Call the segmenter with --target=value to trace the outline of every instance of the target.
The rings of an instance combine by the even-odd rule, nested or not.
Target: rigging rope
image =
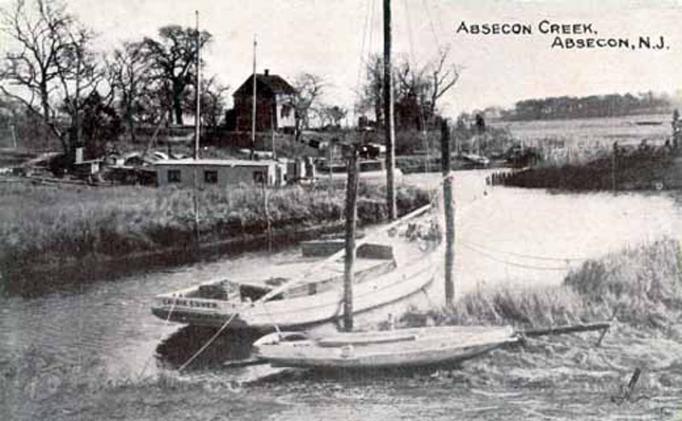
[[[521,253],[506,251],[485,246],[469,241],[462,241],[463,244],[468,244],[493,253],[497,253],[530,259],[539,260],[553,261],[570,262],[575,262],[584,261],[588,258],[568,257],[561,257],[541,256]]]
[[[164,328],[169,324],[171,316],[175,308],[177,301],[178,300],[174,299],[171,308],[165,321],[163,326]],[[142,369],[138,375],[138,378],[141,379],[144,374],[145,373],[149,363],[153,357],[153,355],[150,355],[145,362]],[[163,338],[164,334],[162,334],[156,342],[160,342]]]
[[[441,44],[436,32],[433,22],[433,20],[429,6],[427,0],[422,0],[422,3],[426,11],[429,21],[432,34],[436,43],[436,45],[439,51],[441,51]]]
[[[367,61],[364,56],[365,50],[365,42],[367,38],[368,27],[371,26],[370,15],[374,0],[367,3],[367,8],[365,12],[365,20],[363,28],[363,33],[361,42],[360,57],[356,82],[356,100],[358,100],[361,95],[360,90],[360,86],[362,75],[363,67]]]
[[[507,260],[502,259],[486,252],[475,248],[471,246],[466,244],[462,244],[462,246],[473,251],[490,259],[498,262],[512,266],[535,270],[554,271],[565,271],[571,268],[568,265],[559,267],[541,266],[519,263]]]
[[[178,369],[178,372],[181,372],[195,360],[199,355],[204,352],[231,322],[239,313],[235,312],[230,317],[210,339],[194,354]]]

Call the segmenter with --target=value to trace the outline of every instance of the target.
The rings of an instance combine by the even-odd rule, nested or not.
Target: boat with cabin
[[[158,295],[154,299],[151,312],[161,319],[185,324],[233,329],[272,330],[275,325],[280,329],[308,327],[335,322],[341,317],[343,300],[344,259],[343,242],[334,239],[314,241],[303,245],[301,256],[296,259],[267,267],[267,276],[259,279],[237,279],[223,278],[187,288]],[[436,266],[433,261],[442,254],[442,236],[437,219],[429,211],[431,206],[427,205],[392,223],[382,227],[358,240],[354,273],[354,314],[358,315],[378,309],[408,298],[430,284],[435,276]]]

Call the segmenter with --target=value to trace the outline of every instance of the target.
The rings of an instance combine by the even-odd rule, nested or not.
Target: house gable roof
[[[278,75],[266,74],[256,74],[257,90],[262,91],[264,87],[272,94],[295,94],[295,90],[288,82]],[[247,78],[247,80],[234,92],[233,97],[244,96],[251,96],[252,92],[253,74]]]

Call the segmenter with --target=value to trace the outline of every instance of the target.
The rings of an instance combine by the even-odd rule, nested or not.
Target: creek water
[[[586,259],[682,232],[682,210],[675,197],[666,193],[591,193],[575,194],[485,186],[488,171],[464,171],[455,174],[456,208],[456,293],[461,294],[477,288],[522,288],[560,283],[568,271]],[[165,270],[156,270],[112,280],[97,280],[34,298],[0,297],[0,361],[33,349],[62,363],[80,363],[86,361],[106,370],[110,376],[125,378],[181,365],[212,334],[211,330],[193,329],[165,323],[150,314],[151,297],[159,293],[190,286],[217,277],[246,278],[267,270],[269,265],[289,258],[300,251],[297,247],[291,247],[272,255],[262,252],[246,253],[239,256],[194,263]],[[249,344],[255,337],[224,335],[202,355],[186,374],[198,377],[207,370],[221,369],[224,359],[248,357]],[[435,174],[407,175],[405,182],[435,186],[441,178]],[[429,397],[415,389],[413,395],[426,406]],[[385,387],[379,380],[372,394],[386,394]],[[225,370],[225,375],[239,377],[244,370]],[[391,405],[384,405],[386,419],[394,410]],[[440,294],[436,291],[429,299],[442,302]],[[392,385],[391,389],[412,387],[409,382],[401,386]],[[343,410],[335,415],[343,419]],[[296,420],[296,412],[287,415]],[[343,404],[330,401],[328,406]],[[451,393],[438,389],[439,394]]]

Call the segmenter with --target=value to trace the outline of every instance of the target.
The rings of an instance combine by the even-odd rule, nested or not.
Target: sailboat
[[[400,368],[458,362],[492,350],[503,345],[518,342],[518,337],[510,326],[440,326],[364,332],[340,332],[329,335],[306,332],[277,331],[258,339],[252,347],[256,357],[275,366],[288,366],[318,369],[354,369],[358,370],[373,369]],[[392,152],[394,135],[392,121],[393,116],[391,95],[390,58],[390,0],[384,0],[385,72],[384,82],[386,126],[387,164],[388,170],[387,185],[389,208],[395,208],[392,202],[393,178],[390,166],[394,165]],[[448,164],[444,169],[444,195],[446,211],[447,242],[446,263],[446,299],[451,302],[455,291],[450,287],[454,248],[454,213]],[[354,285],[347,284],[346,294],[355,306],[358,296]],[[446,125],[444,132],[444,155],[449,163],[449,138]],[[346,248],[352,250],[353,234],[352,228],[346,235]],[[351,330],[353,314],[346,314],[344,320],[349,319],[347,330]],[[349,182],[347,196],[352,195]],[[346,270],[352,270],[352,259]],[[347,210],[347,217],[354,214]],[[349,199],[347,206],[355,201]]]
[[[158,295],[154,299],[152,313],[162,319],[186,324],[215,327],[232,330],[241,329],[253,329],[267,331],[278,329],[307,328],[323,325],[336,325],[340,318],[343,300],[344,250],[338,250],[338,241],[334,239],[315,241],[312,247],[302,248],[304,255],[288,261],[263,268],[264,276],[254,279],[234,279],[222,278],[188,288]],[[442,235],[437,222],[430,217],[428,205],[408,214],[394,222],[378,228],[375,233],[367,235],[357,243],[357,259],[354,272],[354,315],[371,317],[372,313],[413,296],[432,283],[435,276],[434,258],[442,253]]]

